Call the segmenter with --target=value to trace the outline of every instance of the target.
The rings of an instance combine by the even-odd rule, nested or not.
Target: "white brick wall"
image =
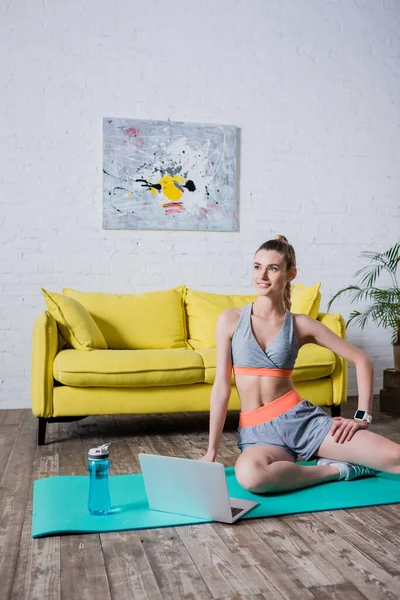
[[[302,0],[205,0],[201,2],[126,0],[111,4],[105,0],[71,1],[2,3],[0,24],[0,150],[1,211],[0,302],[0,408],[30,407],[29,379],[32,324],[44,307],[40,286],[59,292],[64,285],[86,290],[130,292],[163,289],[183,283],[193,288],[217,292],[249,293],[252,255],[259,244],[277,233],[286,234],[297,250],[300,281],[306,284],[322,281],[322,310],[337,289],[355,281],[351,275],[364,264],[358,256],[365,249],[384,251],[398,239],[400,219],[399,119],[400,73],[399,3],[395,0]],[[101,228],[102,116],[235,124],[241,129],[240,170],[240,232],[105,231]],[[347,338],[375,358],[375,393],[381,388],[383,368],[393,366],[389,332],[370,327],[362,332],[350,326]],[[333,307],[347,318],[352,307],[345,298]],[[356,393],[355,371],[350,369],[350,393]]]

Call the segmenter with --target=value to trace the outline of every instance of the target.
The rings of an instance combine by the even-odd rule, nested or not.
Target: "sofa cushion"
[[[216,348],[216,325],[219,314],[229,308],[237,308],[256,300],[259,295],[228,295],[197,291],[188,288],[186,292],[185,301],[187,320],[188,342],[193,349]],[[313,286],[305,286],[299,282],[292,286],[292,303],[291,312],[296,313],[302,313],[317,318],[320,305],[321,295],[319,290],[321,284],[317,283]]]
[[[183,297],[186,290],[185,286],[179,286],[172,289],[134,294],[120,294],[89,292],[82,292],[68,288],[63,289],[63,295],[76,299],[85,306],[102,332],[110,349],[164,349],[187,348],[186,335],[186,322],[184,311]]]
[[[95,350],[89,353],[83,353],[77,350],[65,349],[58,353],[54,360],[53,375],[56,380],[64,385],[82,387],[135,387],[168,386],[200,383],[204,383],[204,369],[202,357],[195,351],[188,349],[158,350]]]
[[[255,300],[258,295],[227,295],[204,292],[187,289],[185,300],[188,330],[188,341],[191,347],[195,349],[204,348],[216,348],[216,325],[219,314],[228,308],[233,308],[240,307]]]
[[[300,348],[294,367],[293,377],[293,381],[307,381],[326,377],[331,375],[335,369],[336,365],[337,357],[331,350],[315,344],[306,344]]]
[[[332,374],[336,365],[336,356],[331,350],[314,344],[306,344],[300,348],[296,361],[293,374],[293,381],[307,381],[326,377]],[[204,382],[210,384],[214,383],[216,373],[217,353],[216,347],[207,349],[197,349],[196,351],[202,358],[205,367]],[[236,381],[232,370],[231,383]]]
[[[57,323],[57,327],[64,340],[74,348],[78,350],[107,349],[107,344],[102,333],[90,314],[82,304],[73,298],[69,298],[54,292],[49,292],[41,288],[48,310]]]
[[[296,282],[296,284],[291,286],[291,302],[292,300],[291,312],[297,314],[299,313],[308,315],[315,319],[317,318],[320,306],[321,296],[320,289],[321,283],[319,282],[312,286],[306,286],[299,282]]]

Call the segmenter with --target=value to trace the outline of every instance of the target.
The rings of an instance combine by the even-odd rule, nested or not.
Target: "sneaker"
[[[317,460],[317,465],[331,465],[337,467],[339,471],[340,475],[339,479],[350,480],[361,477],[372,476],[376,475],[379,471],[375,470],[371,468],[356,464],[330,459],[321,458]]]

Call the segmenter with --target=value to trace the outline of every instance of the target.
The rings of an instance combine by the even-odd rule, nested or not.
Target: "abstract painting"
[[[104,118],[103,123],[103,229],[144,229],[237,231],[236,156],[237,130],[236,126],[114,118]]]

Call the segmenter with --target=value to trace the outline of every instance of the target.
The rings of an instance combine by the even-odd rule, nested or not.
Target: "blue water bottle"
[[[105,515],[109,513],[111,508],[111,504],[109,490],[108,476],[110,468],[109,455],[108,446],[111,444],[104,444],[100,447],[90,449],[88,456],[89,491],[88,508],[91,515]]]

